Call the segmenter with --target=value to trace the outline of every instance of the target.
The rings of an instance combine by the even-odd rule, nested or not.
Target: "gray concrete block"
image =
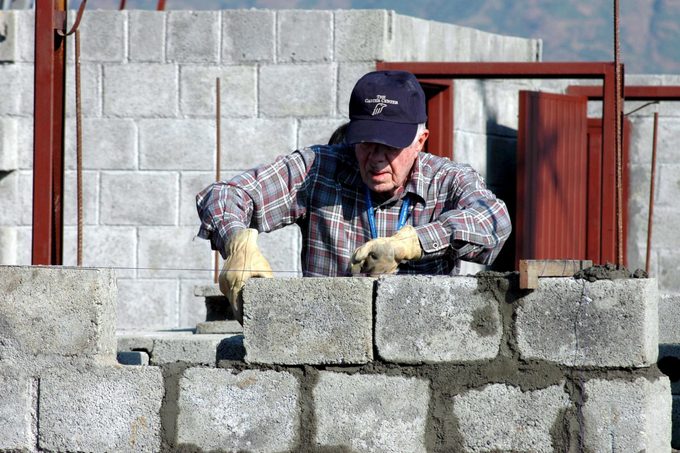
[[[362,62],[360,63],[342,63],[338,65],[338,93],[337,112],[342,118],[348,120],[349,110],[349,101],[352,90],[359,79],[365,74],[375,70],[375,64],[372,62]]]
[[[179,281],[173,280],[166,280],[156,279],[152,280],[136,279],[118,279],[118,295],[117,312],[118,316],[117,329],[164,329],[177,327],[177,302]]]
[[[344,451],[381,452],[388,451],[426,452],[425,433],[427,424],[429,397],[429,383],[425,380],[405,377],[361,374],[350,375],[328,372],[321,372],[313,393],[316,417],[316,444],[323,447],[343,449]]]
[[[151,226],[138,228],[139,235],[138,252],[140,269],[138,273],[138,278],[171,278],[194,279],[203,278],[209,281],[212,277],[214,269],[212,252],[206,241],[196,239],[196,228],[188,227],[174,227]]]
[[[215,63],[219,61],[218,49],[220,33],[219,23],[221,14],[217,11],[170,11],[167,18],[168,22],[167,47],[167,60],[182,63]]]
[[[129,32],[129,59],[133,62],[163,62],[165,58],[165,22],[167,14],[162,12],[154,11],[128,10]]]
[[[462,437],[465,450],[469,452],[512,451],[553,452],[551,430],[561,414],[570,404],[569,395],[563,390],[563,384],[551,386],[544,389],[523,392],[521,389],[503,384],[491,384],[479,390],[472,390],[453,397],[453,414],[458,420],[460,433]]]
[[[569,278],[542,279],[537,289],[522,299],[516,310],[516,330],[518,349],[523,358],[545,360],[571,366],[624,367],[644,367],[656,362],[658,339],[658,320],[657,315],[658,293],[656,279],[601,280],[594,282]]]
[[[105,224],[124,225],[171,225],[175,223],[177,214],[177,200],[179,188],[178,175],[174,172],[107,172],[101,172],[100,213],[100,221]],[[151,207],[157,207],[162,209],[155,209]]]
[[[98,207],[99,197],[99,174],[95,171],[82,171],[82,182],[83,186],[82,191],[83,221],[85,225],[96,225],[99,211]],[[77,225],[77,202],[78,198],[77,191],[77,175],[75,171],[65,171],[64,180],[63,211],[64,225],[69,226]]]
[[[33,418],[35,414],[34,394],[36,390],[32,379],[19,373],[4,367],[0,373],[0,410],[0,451],[32,451],[35,447],[35,441],[33,429]]]
[[[131,227],[124,227],[97,225],[86,225],[83,230],[83,265],[90,267],[100,267],[115,268],[117,277],[128,278],[134,276],[134,270],[136,261],[135,248],[137,242],[135,229]],[[70,266],[76,266],[77,244],[77,227],[68,225],[64,230],[64,264]]]
[[[224,321],[217,321],[201,322],[196,325],[196,334],[222,334],[226,333],[231,334],[242,334],[243,330],[242,326],[237,321],[233,320],[226,320]]]
[[[141,351],[123,351],[117,353],[117,359],[118,363],[122,365],[135,366],[145,366],[149,365],[149,357],[148,353]]]
[[[655,198],[655,205],[658,206],[664,205],[669,206],[677,206],[677,202],[680,197],[680,165],[674,164],[664,164],[657,167],[658,177]],[[649,170],[647,173],[649,180]],[[647,194],[649,190],[647,185]]]
[[[372,306],[373,278],[315,278],[311,279],[297,278],[281,279],[250,279],[243,290],[244,308],[244,331],[247,362],[253,363],[300,364],[350,364],[365,363],[372,360]]]
[[[4,172],[14,170],[18,168],[18,122],[13,118],[0,118],[0,171]]]
[[[180,67],[180,111],[185,115],[214,118],[216,111],[216,79],[220,77],[221,108],[220,112],[222,117],[252,117],[257,116],[257,69],[255,65],[213,66],[198,66],[193,65]]]
[[[630,157],[631,163],[650,163],[653,137],[653,118],[649,116],[631,118],[632,126],[630,147],[631,153]],[[657,148],[658,164],[676,164],[680,158],[680,153],[675,145],[680,134],[680,118],[664,118],[660,120],[658,125]]]
[[[156,120],[143,120],[139,122],[140,136],[140,148],[139,165],[141,170],[210,170],[214,168],[215,162],[215,126],[214,121],[208,120],[186,119],[160,119]]]
[[[20,78],[21,76],[18,65],[13,64],[9,65],[0,64],[0,78],[3,82],[0,86],[0,97],[3,101],[0,105],[0,115],[13,115],[20,114],[21,112],[22,87]]]
[[[333,17],[331,11],[280,10],[277,14],[277,62],[298,62],[331,61],[333,49]]]
[[[680,293],[680,279],[678,279],[678,274],[680,271],[680,251],[677,249],[664,249],[666,248],[658,250],[658,262],[659,270],[658,274],[659,286],[660,291],[671,293]],[[680,329],[680,325],[676,324],[676,330]],[[680,210],[678,216],[680,219]]]
[[[161,428],[160,411],[164,390],[163,377],[160,369],[153,367],[108,367],[69,371],[57,370],[44,376],[40,381],[39,448],[53,451],[99,451],[146,452],[159,451],[161,446]]]
[[[680,344],[680,294],[665,294],[660,297],[658,310],[659,314],[659,343],[674,344]]]
[[[298,134],[297,148],[301,149],[307,146],[318,144],[326,144],[337,127],[338,127],[348,121],[347,120],[341,119],[301,119]]]
[[[112,270],[83,268],[16,266],[0,266],[0,319],[0,356],[5,360],[23,359],[40,355],[54,357],[57,361],[64,357],[74,357],[92,359],[112,359],[116,349],[115,334],[115,307],[116,289],[115,276]]]
[[[143,118],[148,117],[175,117],[178,110],[178,93],[177,68],[172,65],[160,64],[127,64],[125,65],[109,65],[104,67],[103,83],[104,115],[111,116]]]
[[[664,376],[653,380],[639,378],[631,382],[619,380],[607,380],[595,379],[587,381],[584,386],[585,400],[582,411],[583,417],[583,446],[586,451],[635,451],[670,452],[672,400],[668,378]]]
[[[230,170],[242,170],[251,168],[258,165],[273,162],[278,156],[290,153],[296,146],[296,123],[294,119],[258,119],[245,120],[234,119],[222,121],[222,143],[230,143],[229,147],[224,147],[222,155],[223,162],[228,163]]]
[[[260,67],[259,100],[259,109],[261,114],[268,117],[300,116],[328,116],[334,113],[336,103],[335,99],[336,91],[336,69],[334,64],[277,64]]]
[[[110,62],[123,62],[126,57],[126,47],[127,11],[89,10],[83,15],[79,29],[81,36],[81,61]],[[75,9],[69,12],[69,24],[73,24],[75,20]]]
[[[13,265],[17,264],[17,247],[18,241],[17,236],[17,231],[16,227],[0,227],[0,265]]]
[[[674,249],[676,250],[680,248],[680,236],[677,232],[677,229],[673,227],[674,223],[680,221],[680,210],[676,207],[655,207],[654,211],[653,234],[653,239],[654,243],[658,248],[661,243],[665,249]]]
[[[222,39],[221,56],[223,64],[250,62],[274,62],[275,52],[275,12],[270,10],[240,10],[234,9],[222,11]]]
[[[196,226],[198,221],[196,205],[196,194],[201,190],[206,187],[214,181],[216,177],[214,169],[212,172],[195,172],[185,171],[180,174],[180,188],[179,225]]]
[[[17,136],[17,154],[18,168],[20,169],[27,170],[32,168],[33,160],[33,117],[25,117],[23,118],[14,118],[17,122],[18,135]]]
[[[15,171],[7,174],[0,180],[0,194],[2,194],[3,204],[3,209],[0,210],[0,225],[16,225],[21,223],[22,217],[22,206],[30,207],[30,204],[26,205],[23,202],[26,197],[20,193],[19,188],[20,181],[26,180],[22,176],[20,172]]]
[[[101,65],[95,62],[83,62],[81,65],[81,110],[84,117],[97,117],[101,116],[102,108],[101,83],[102,77],[102,70]],[[65,110],[67,118],[76,118],[76,113],[75,66],[72,62],[67,68],[66,81],[66,91]],[[69,127],[75,131],[75,119]],[[67,47],[67,53],[72,52],[71,47]],[[84,132],[87,127],[83,126]]]
[[[183,279],[180,283],[179,314],[179,328],[196,328],[198,334],[198,324],[206,320],[207,311],[205,302],[205,298],[196,296],[193,291],[197,285],[205,284],[209,279],[205,278],[200,280],[189,280]],[[210,334],[215,332],[206,332]]]
[[[335,32],[334,53],[336,61],[373,61],[385,59],[385,48],[388,44],[389,34],[395,12],[383,10],[336,10],[334,14],[334,28]]]
[[[299,437],[300,413],[298,402],[300,395],[299,385],[294,376],[284,372],[248,370],[236,374],[233,370],[192,368],[185,371],[179,385],[178,409],[176,443],[177,447],[190,446],[205,451],[215,450],[264,452],[275,451],[292,451]]]
[[[35,34],[34,31],[35,16],[33,10],[24,10],[20,11],[14,11],[17,20],[18,30],[17,28],[18,44],[18,60],[24,62],[30,62],[34,61]]]
[[[502,333],[502,324],[497,301],[491,292],[480,292],[477,288],[477,279],[468,277],[412,276],[393,276],[378,279],[377,286],[375,324],[375,342],[378,353],[384,361],[402,363],[423,363],[474,361],[494,358],[498,355]]]
[[[98,170],[133,170],[137,168],[138,153],[137,140],[137,126],[132,119],[91,118],[83,120],[82,128],[83,150],[83,168]],[[65,164],[67,169],[72,170],[76,168],[76,132],[75,119],[69,119],[66,124],[65,141]]]
[[[0,41],[0,62],[13,62],[17,60],[19,55],[18,26],[18,17],[16,12],[12,11],[3,11],[3,13],[0,17],[0,33],[2,37]]]

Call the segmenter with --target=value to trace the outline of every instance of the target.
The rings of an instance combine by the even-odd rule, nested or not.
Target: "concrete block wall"
[[[335,128],[346,120],[349,94],[357,78],[375,67],[376,61],[535,61],[540,56],[540,41],[495,35],[463,27],[402,16],[386,10],[343,10],[327,11],[279,10],[169,11],[100,11],[87,9],[81,22],[84,174],[84,265],[115,268],[119,278],[119,329],[191,327],[206,317],[202,301],[193,295],[193,286],[211,283],[213,260],[207,242],[193,239],[197,231],[194,195],[214,179],[215,107],[215,77],[221,77],[222,117],[222,174],[224,178],[302,146],[326,142]],[[0,22],[7,35],[0,45],[0,193],[4,208],[0,214],[0,228],[10,231],[0,236],[3,264],[29,264],[31,244],[33,12],[1,11]],[[75,264],[76,236],[75,182],[75,131],[73,38],[68,39],[67,104],[65,212],[65,264]],[[295,226],[260,238],[277,276],[299,275],[300,239]]]
[[[671,384],[655,365],[658,350],[647,345],[657,343],[657,287],[654,279],[584,281],[567,278],[542,279],[536,291],[519,290],[517,275],[485,273],[475,277],[407,277],[315,279],[253,279],[246,284],[244,335],[198,335],[190,333],[119,334],[117,350],[135,352],[149,360],[126,366],[111,361],[112,354],[93,356],[75,335],[70,356],[54,354],[48,341],[44,347],[18,349],[14,355],[0,354],[0,451],[261,451],[489,451],[671,451]],[[37,311],[53,311],[48,319],[34,315],[32,329],[22,329],[20,320],[5,317],[0,344],[26,344],[56,319],[67,325],[74,316],[73,306],[88,308],[91,289],[72,284],[74,272],[93,285],[109,288],[110,272],[102,270],[0,266],[0,280],[12,282],[0,289],[0,311],[6,313],[29,296]],[[115,286],[95,304],[106,324],[115,324]],[[109,352],[112,339],[101,336],[92,343]],[[363,331],[367,331],[372,355],[355,353],[364,347]],[[556,333],[555,325],[565,326],[565,334]],[[316,348],[311,355],[302,347]],[[36,284],[49,279],[51,286]]]

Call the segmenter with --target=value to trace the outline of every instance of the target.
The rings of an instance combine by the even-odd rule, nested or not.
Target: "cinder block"
[[[214,63],[219,61],[218,47],[220,30],[219,25],[220,16],[218,11],[169,11],[168,16],[167,60],[182,63],[195,62]]]
[[[10,118],[0,118],[0,171],[4,172],[14,170],[18,168],[18,127],[17,120]]]
[[[498,305],[492,293],[478,290],[477,279],[468,277],[414,276],[381,277],[377,283],[375,326],[375,342],[378,353],[383,360],[400,363],[420,363],[472,361],[495,358],[498,354],[502,333],[502,325]]]
[[[14,118],[17,122],[18,135],[17,136],[17,168],[25,170],[32,169],[33,161],[33,117],[25,117],[23,118]]]
[[[658,177],[656,198],[655,202],[656,206],[664,205],[671,206],[677,206],[677,202],[680,197],[680,165],[668,164],[657,166]],[[647,177],[647,181],[649,179],[650,172],[648,168]],[[649,188],[647,185],[647,195],[649,192]],[[677,135],[680,139],[680,134]]]
[[[222,11],[222,46],[221,55],[223,64],[250,62],[274,62],[275,52],[275,12],[271,10],[240,10],[234,9]]]
[[[17,229],[14,227],[0,227],[0,265],[13,265],[17,264],[17,246],[18,242],[17,237]]]
[[[115,276],[112,270],[85,268],[10,266],[0,266],[0,316],[4,326],[0,331],[0,356],[8,360],[25,358],[39,355],[54,356],[57,361],[67,357],[94,359],[112,359],[116,350],[115,331],[115,311],[116,289]]]
[[[299,128],[297,148],[301,149],[307,146],[318,144],[327,144],[335,129],[343,124],[348,120],[336,119],[301,119]]]
[[[94,225],[97,223],[98,211],[99,189],[99,176],[97,171],[82,171],[83,186],[82,190],[83,218],[84,225]],[[77,175],[75,171],[66,171],[64,177],[64,196],[62,204],[63,210],[64,225],[71,226],[77,225]]]
[[[680,344],[680,294],[663,294],[659,301],[659,343],[672,344]]]
[[[561,414],[570,404],[569,395],[563,390],[563,384],[551,386],[543,389],[524,392],[519,388],[503,384],[491,384],[479,390],[472,390],[453,397],[453,415],[458,419],[459,432],[463,439],[464,452],[511,451],[552,452],[554,448],[551,432]]]
[[[180,285],[179,312],[179,328],[196,328],[196,333],[203,333],[198,331],[198,324],[206,321],[207,310],[204,297],[196,296],[194,290],[197,285],[202,285],[206,283],[207,279],[200,280],[181,280]],[[216,332],[204,332],[207,333],[218,333]]]
[[[334,28],[335,32],[334,55],[336,61],[373,61],[385,59],[385,49],[388,43],[388,35],[393,19],[394,13],[386,10],[336,10],[334,14]]]
[[[257,117],[257,68],[253,65],[240,65],[219,67],[211,66],[198,66],[192,65],[180,67],[180,107],[182,114],[200,117],[207,117],[214,118],[216,111],[216,79],[220,77],[221,108],[220,112],[222,117]]]
[[[3,209],[0,209],[0,225],[16,225],[21,224],[23,207],[24,206],[29,209],[31,205],[22,203],[30,197],[24,195],[19,191],[20,183],[25,180],[24,175],[17,171],[6,174],[0,181],[0,194],[2,194],[3,205]]]
[[[630,149],[631,151],[631,163],[651,163],[651,154],[653,143],[653,120],[651,116],[631,118],[632,125]],[[680,158],[680,153],[675,145],[680,135],[680,118],[674,117],[661,119],[658,124],[657,147],[658,164],[676,164]]]
[[[484,97],[484,82],[480,80],[456,80],[454,87],[454,114],[457,119],[455,126],[456,134],[458,130],[470,133],[482,134],[486,135],[486,130],[488,115],[487,109],[488,107],[486,99]],[[456,148],[456,155],[460,149]]]
[[[259,105],[260,113],[269,117],[300,116],[328,116],[334,113],[335,103],[336,85],[335,81],[336,71],[334,64],[286,64],[262,66],[260,70],[259,97]]]
[[[53,451],[118,451],[122,452],[161,451],[161,428],[160,411],[164,390],[163,377],[160,369],[155,367],[109,367],[67,371],[59,370],[45,375],[40,381],[39,448]]]
[[[110,62],[123,62],[126,57],[126,33],[127,11],[87,10],[83,15],[79,28],[81,36],[81,61]],[[74,10],[69,12],[69,24],[74,24],[76,11]],[[71,54],[69,61],[73,61],[73,54]]]
[[[178,280],[168,280],[118,279],[118,297],[117,312],[118,316],[117,329],[168,329],[177,327],[177,310]],[[132,257],[136,253],[133,245]]]
[[[18,18],[16,12],[10,11],[3,11],[2,15],[0,15],[0,35],[3,39],[0,39],[0,62],[13,62],[17,60],[19,55],[18,26]]]
[[[196,194],[201,190],[206,187],[214,181],[216,176],[215,171],[209,172],[193,172],[185,171],[180,174],[180,210],[179,221],[180,225],[193,226],[197,226],[198,218],[196,204]]]
[[[117,353],[117,359],[118,363],[122,365],[135,366],[145,366],[149,365],[149,357],[148,353],[141,351],[123,351]]]
[[[645,367],[655,363],[658,352],[658,319],[657,315],[658,293],[656,279],[634,279],[602,280],[591,282],[569,278],[542,279],[537,289],[522,299],[516,310],[516,330],[518,349],[523,358],[546,360],[569,366],[624,367]]]
[[[680,251],[677,249],[668,249],[665,248],[658,250],[658,265],[660,270],[658,274],[659,286],[660,291],[671,293],[680,293],[680,279],[678,279],[678,272],[680,272]],[[675,327],[676,332],[680,330],[680,324],[676,324]],[[680,218],[680,209],[677,217]],[[676,335],[680,335],[679,331]]]
[[[345,451],[380,452],[387,451],[426,452],[425,433],[428,420],[429,388],[428,382],[422,379],[393,376],[358,374],[350,375],[328,372],[320,372],[319,380],[314,388],[313,393],[317,425],[315,443],[320,446]]]
[[[34,34],[35,15],[33,10],[29,9],[26,10],[14,11],[17,21],[18,28],[17,32],[18,40],[18,60],[24,62],[30,62],[34,61],[35,33]]]
[[[4,81],[0,85],[0,99],[4,100],[0,104],[0,115],[15,115],[21,113],[22,86],[21,81],[21,73],[17,64],[0,64],[0,80]]]
[[[222,122],[222,144],[229,143],[230,145],[222,149],[222,160],[230,170],[245,170],[261,164],[270,163],[274,161],[276,157],[290,153],[296,147],[296,124],[294,119],[263,119],[235,120],[226,120]]]
[[[122,226],[86,225],[83,230],[83,265],[89,267],[108,267],[115,268],[117,277],[128,278],[135,275],[135,267],[136,258],[135,253],[137,240],[135,228]],[[68,266],[75,266],[77,255],[77,227],[68,225],[64,230],[64,264]]]
[[[677,229],[673,227],[674,222],[680,221],[680,208],[673,206],[675,207],[654,207],[653,239],[654,243],[658,245],[662,243],[664,248],[678,250],[680,247],[680,235],[678,235]]]
[[[140,169],[147,170],[212,170],[215,165],[215,125],[213,120],[179,119],[161,120],[146,120],[140,121]]]
[[[186,370],[179,384],[176,447],[191,446],[202,451],[292,451],[299,437],[300,421],[300,409],[297,404],[300,397],[299,385],[294,376],[285,372],[246,370],[237,374],[233,370],[192,368]]]
[[[129,30],[129,59],[133,62],[163,62],[165,58],[165,23],[166,13],[154,11],[128,10]]]
[[[300,228],[294,224],[269,233],[263,233],[258,235],[258,245],[266,259],[268,260],[276,277],[302,277],[302,272],[301,259],[302,239]]]
[[[195,239],[197,230],[195,227],[174,227],[151,226],[138,228],[139,233],[138,256],[140,269],[138,273],[138,278],[171,278],[194,279],[203,278],[207,281],[211,281],[214,270],[213,255],[207,241]]]
[[[32,419],[35,411],[33,397],[34,388],[32,379],[19,373],[12,371],[4,366],[0,375],[0,393],[2,397],[0,401],[0,451],[33,451],[35,444],[34,434],[32,432]]]
[[[375,70],[375,64],[372,62],[365,62],[363,63],[342,63],[338,65],[338,95],[337,112],[343,119],[348,120],[349,110],[349,102],[352,90],[359,79],[367,73]]]
[[[177,200],[179,188],[178,175],[173,172],[102,172],[101,176],[100,213],[100,221],[105,224],[124,225],[171,225],[175,223],[177,214]]]
[[[171,65],[161,64],[128,64],[104,66],[104,88],[103,92],[104,104],[104,115],[111,116],[142,118],[149,117],[175,117],[178,110],[178,93],[177,68]]]
[[[331,61],[333,49],[333,21],[332,12],[328,11],[281,10],[277,14],[278,29],[277,38],[277,62],[298,62]]]
[[[586,382],[584,387],[585,399],[582,411],[583,417],[583,446],[586,451],[631,451],[670,452],[672,404],[672,400],[668,378],[664,376],[657,378],[638,378],[633,381],[593,379]]]
[[[83,120],[82,128],[83,138],[83,168],[97,170],[136,170],[138,157],[137,146],[137,127],[134,121],[130,119],[91,118]],[[65,136],[66,148],[65,162],[67,169],[72,170],[76,169],[76,136],[75,119],[69,119],[67,123]]]
[[[102,70],[100,64],[93,62],[82,62],[81,67],[81,110],[84,117],[100,117],[102,110],[101,82],[102,76]],[[66,91],[65,108],[66,116],[71,120],[67,122],[67,138],[71,128],[72,132],[72,142],[75,143],[75,122],[76,114],[75,67],[72,62],[67,69],[66,82]],[[83,126],[84,133],[90,132],[88,125]],[[117,151],[122,152],[125,150],[121,147]],[[67,47],[67,52],[70,52],[71,47]]]
[[[278,279],[250,279],[243,290],[244,308],[244,342],[247,353],[246,360],[251,363],[300,364],[360,364],[372,360],[372,305],[373,279],[365,278],[292,278]]]

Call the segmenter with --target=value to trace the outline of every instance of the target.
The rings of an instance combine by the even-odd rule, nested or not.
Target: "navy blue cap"
[[[346,134],[346,143],[353,144],[364,142],[384,144],[396,148],[405,148],[413,142],[419,124],[427,121],[425,94],[416,78],[412,73],[404,71],[375,71],[364,75],[356,84],[352,92],[349,105],[349,113],[350,121]]]

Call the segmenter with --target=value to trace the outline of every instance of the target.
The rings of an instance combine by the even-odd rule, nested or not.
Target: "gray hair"
[[[419,123],[418,126],[415,136],[410,146],[412,146],[416,144],[421,134],[425,131],[426,127],[426,123]]]

